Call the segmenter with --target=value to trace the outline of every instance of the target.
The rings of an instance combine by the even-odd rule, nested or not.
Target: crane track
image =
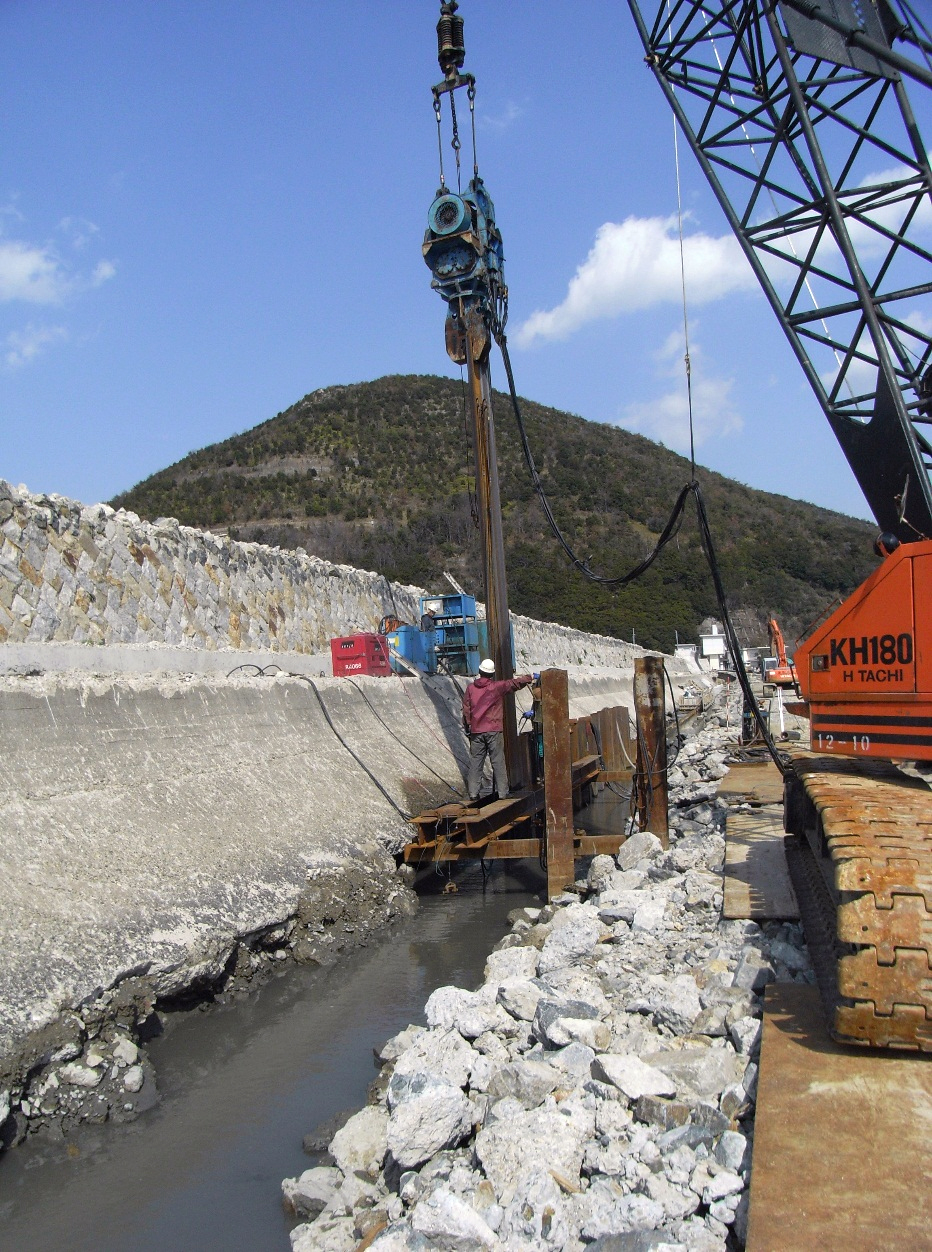
[[[788,840],[788,858],[832,1031],[837,1041],[866,1046],[900,1048],[932,1053],[932,792],[923,780],[909,777],[890,762],[814,755],[796,751],[786,783],[785,827],[799,838],[796,847]]]

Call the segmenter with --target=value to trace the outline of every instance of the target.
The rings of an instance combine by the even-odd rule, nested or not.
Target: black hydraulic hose
[[[255,663],[244,663],[236,666],[227,673],[227,678],[242,670],[252,670],[256,671],[255,676],[260,677],[267,676],[272,671],[284,672],[279,665],[272,663],[263,667]]]
[[[697,513],[702,544],[710,570],[727,641],[734,663],[740,687],[747,703],[751,708],[763,741],[780,773],[785,776],[789,771],[787,762],[774,743],[770,731],[751,686],[741,652],[741,648],[731,618],[717,560],[703,497],[698,482],[694,482],[689,486],[696,499]]]
[[[328,725],[340,743],[363,770],[389,803],[406,822],[410,820],[411,814],[405,812],[397,803],[384,786],[342,736],[333,721],[317,687],[313,680],[306,676],[297,674],[293,676],[299,678],[308,683],[315,695]]]
[[[668,771],[676,762],[680,753],[681,743],[681,734],[678,710],[676,704],[675,692],[669,674],[664,665],[664,674],[670,693],[676,728],[676,751],[671,762],[668,758],[667,766]]]
[[[788,772],[787,763],[776,747],[752,689],[741,654],[740,644],[731,620],[700,486],[695,477],[681,489],[670,516],[653,550],[640,564],[622,576],[610,577],[596,574],[574,552],[556,522],[537,470],[527,437],[513,376],[504,330],[500,326],[495,328],[495,336],[500,348],[507,376],[510,396],[531,481],[551,530],[573,565],[589,580],[607,586],[624,586],[634,581],[648,569],[667,544],[678,532],[681,525],[687,497],[691,494],[695,497],[702,545],[711,574],[727,641],[733,657],[738,680],[745,698],[751,707],[762,738],[782,775]]]
[[[360,694],[373,714],[399,745],[407,751],[413,758],[451,791],[455,794],[462,796],[462,792],[451,784],[419,756],[403,741],[389,724],[380,714],[368,697],[363,689],[359,687],[353,679],[349,678],[348,680]]]
[[[529,443],[517,394],[505,334],[500,329],[495,335],[500,348],[507,377],[510,396],[524,455],[534,489],[551,530],[572,565],[590,581],[607,586],[624,586],[636,580],[650,567],[668,543],[678,532],[691,485],[687,484],[680,492],[669,518],[653,550],[635,567],[623,575],[615,576],[600,575],[591,570],[587,562],[579,558],[563,534],[554,516],[538,472]]]

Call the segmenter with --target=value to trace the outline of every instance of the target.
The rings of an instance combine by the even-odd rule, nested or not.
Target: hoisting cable
[[[688,307],[685,271],[685,258],[678,132],[678,122],[674,114],[673,123],[674,157],[677,201],[685,355],[684,359],[691,462],[691,478],[690,489],[695,497],[701,542],[711,574],[720,613],[741,689],[753,712],[762,737],[781,774],[788,772],[786,762],[776,749],[762,712],[752,690],[742,656],[740,643],[733,625],[720,573],[702,493],[695,472],[695,442],[691,371],[688,332]],[[677,715],[677,730],[679,743],[679,724]]]
[[[685,271],[685,256],[678,137],[678,124],[674,114],[673,121],[674,148],[677,200],[677,212],[679,243],[685,353],[684,357],[689,427],[691,479],[695,481],[695,447],[693,413],[691,369]]]
[[[692,488],[696,501],[701,541],[711,573],[725,635],[733,660],[740,687],[747,703],[752,710],[762,738],[772,759],[782,775],[787,775],[789,767],[785,758],[776,747],[761,709],[751,686],[742,655],[741,647],[731,617],[716,555],[703,497],[698,483],[693,483]]]
[[[439,163],[440,187],[442,190],[446,188],[443,160],[442,119],[441,112],[441,104],[440,97],[435,95],[433,105],[437,124]]]

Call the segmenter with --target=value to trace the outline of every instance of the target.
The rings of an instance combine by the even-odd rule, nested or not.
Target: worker
[[[530,685],[534,681],[531,675],[519,675],[512,679],[495,679],[495,662],[486,658],[479,666],[480,673],[474,682],[468,685],[463,696],[463,724],[469,738],[470,748],[470,761],[467,787],[469,804],[477,804],[486,756],[491,759],[496,791],[499,799],[506,799],[509,793],[508,779],[503,746],[504,699],[519,689]]]
[[[426,608],[420,619],[420,630],[424,633],[428,633],[433,632],[436,628],[436,621],[435,614],[429,609]]]

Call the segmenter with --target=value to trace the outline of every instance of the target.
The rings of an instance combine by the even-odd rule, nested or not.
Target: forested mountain
[[[305,549],[322,557],[378,571],[389,578],[443,590],[445,569],[481,597],[481,556],[471,503],[473,475],[465,392],[457,379],[391,375],[372,382],[324,388],[247,432],[193,453],[111,501],[148,519],[172,515],[187,525],[228,531],[231,537]],[[644,577],[620,592],[586,582],[568,563],[547,527],[529,480],[509,400],[494,394],[510,600],[513,611],[560,623],[670,649],[676,638],[693,641],[700,621],[717,610],[691,502],[679,534]],[[871,525],[814,506],[752,489],[707,470],[698,470],[728,593],[749,642],[764,643],[766,616],[775,612],[790,644],[834,601],[850,592],[874,566]],[[652,547],[690,470],[688,460],[637,434],[524,401],[525,421],[539,471],[562,529],[595,570],[620,573],[637,563]]]

